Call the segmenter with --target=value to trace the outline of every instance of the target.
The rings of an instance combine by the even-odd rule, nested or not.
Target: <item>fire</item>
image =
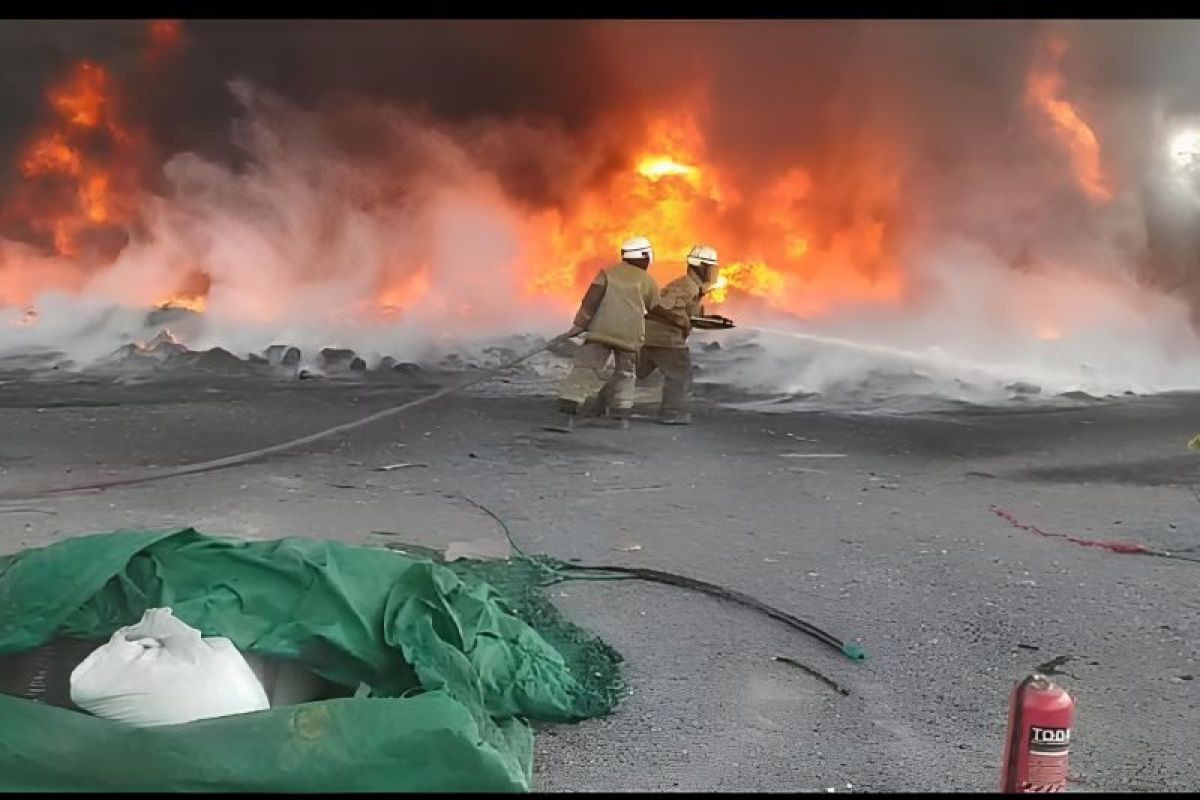
[[[713,244],[724,257],[720,280],[706,302],[714,305],[749,296],[771,307],[802,315],[825,314],[846,302],[897,303],[904,292],[903,274],[892,253],[902,193],[897,153],[887,142],[848,137],[826,163],[798,164],[737,180],[708,150],[697,103],[671,110],[650,121],[611,180],[577,196],[570,206],[519,216],[527,270],[520,288],[531,298],[573,306],[596,269],[614,261],[622,240],[644,234],[655,244],[656,262],[651,271],[661,285],[682,273],[684,256],[695,244]],[[26,203],[31,226],[52,240],[55,253],[74,263],[84,263],[86,234],[102,229],[124,229],[137,220],[139,189],[131,164],[143,139],[119,117],[115,82],[101,65],[83,61],[46,94],[55,119],[23,151],[19,171],[44,202]],[[419,304],[425,311],[441,302],[436,271],[431,265],[384,268],[373,295],[341,312],[385,320],[402,317]],[[179,284],[162,288],[160,306],[207,310],[208,282],[195,286]],[[178,27],[151,25],[150,41],[170,41]],[[482,314],[450,303],[445,314]]]
[[[909,200],[906,169],[917,149],[902,130],[839,128],[825,140],[790,158],[773,155],[753,170],[734,171],[739,154],[726,155],[704,136],[705,104],[689,100],[663,110],[630,141],[613,176],[574,195],[564,206],[537,212],[504,208],[515,219],[526,271],[519,274],[520,288],[531,301],[575,305],[596,269],[616,260],[620,242],[634,235],[647,235],[655,246],[654,276],[661,286],[683,272],[683,257],[695,244],[712,244],[722,256],[720,278],[706,300],[711,306],[748,300],[798,315],[826,315],[847,304],[898,305],[908,288],[899,239],[911,228],[904,214]],[[83,264],[81,276],[95,269],[86,258],[90,234],[101,229],[125,229],[137,220],[140,185],[128,167],[143,139],[121,115],[119,85],[105,66],[83,60],[45,93],[50,122],[20,151],[17,167],[31,198],[21,206],[24,220],[51,244],[60,263]],[[1024,84],[1031,122],[1048,126],[1051,146],[1062,146],[1070,158],[1070,175],[1092,201],[1108,201],[1114,196],[1104,172],[1099,140],[1080,109],[1068,99],[1061,65],[1068,44],[1059,36],[1044,38]],[[455,298],[434,264],[371,264],[379,279],[335,312],[385,320],[400,319],[417,307],[452,315],[485,313],[482,301],[471,311]],[[209,307],[207,286],[194,288],[171,282],[145,290],[140,298],[161,298],[160,306],[204,311]],[[178,21],[160,20],[148,24],[145,55],[151,60],[180,46],[183,33]],[[1062,334],[1049,323],[1035,326],[1034,335],[1049,340]],[[229,264],[200,265],[219,277],[233,274]],[[178,258],[218,258],[197,247]],[[23,301],[24,287],[3,294]],[[162,203],[186,215],[186,204]],[[193,248],[190,238],[169,245]]]
[[[74,65],[64,80],[47,91],[47,102],[55,117],[49,127],[29,143],[20,159],[19,170],[27,183],[23,200],[29,225],[35,231],[49,235],[57,255],[72,257],[80,256],[80,238],[90,231],[112,225],[122,225],[132,221],[137,200],[135,186],[129,186],[129,167],[114,163],[127,157],[136,139],[117,117],[111,78],[102,66],[89,61],[82,61]],[[104,148],[110,151],[110,163],[92,154]],[[123,167],[126,173],[119,178],[114,170]]]
[[[109,217],[108,194],[110,180],[108,175],[101,173],[89,175],[80,188],[80,196],[87,219],[92,223],[101,224],[107,221]]]
[[[896,303],[904,291],[903,273],[894,258],[893,242],[902,195],[897,144],[849,135],[817,163],[800,163],[747,175],[734,174],[710,151],[702,128],[708,104],[697,95],[649,120],[625,154],[624,165],[610,180],[576,196],[564,207],[520,214],[526,271],[519,287],[531,299],[574,305],[596,269],[614,261],[621,241],[635,235],[648,235],[656,250],[655,277],[661,285],[683,272],[683,257],[696,244],[711,244],[723,255],[721,278],[707,301],[713,305],[749,296],[775,308],[799,314],[825,314],[845,302]],[[120,116],[119,88],[109,71],[98,63],[83,60],[46,93],[52,120],[25,148],[18,162],[27,196],[18,216],[47,238],[64,262],[83,265],[80,276],[95,268],[88,250],[96,230],[125,230],[138,220],[140,186],[133,165],[145,139]],[[433,266],[383,268],[373,294],[347,312],[385,320],[404,316],[418,305],[427,310],[444,301]],[[148,22],[144,57],[150,63],[181,47],[183,32],[178,20]],[[159,288],[162,306],[206,310],[209,285],[175,284]],[[454,303],[445,306],[446,315],[470,313]],[[204,263],[193,268],[205,274]]]
[[[1042,48],[1028,76],[1026,86],[1026,102],[1049,122],[1059,140],[1068,150],[1076,180],[1088,198],[1095,202],[1108,202],[1114,195],[1102,171],[1099,142],[1093,130],[1070,102],[1062,97],[1064,81],[1061,70],[1061,61],[1068,47],[1066,39],[1056,33],[1043,38]]]
[[[202,294],[188,294],[176,293],[155,305],[161,309],[184,309],[199,313],[205,312],[207,305],[207,296]]]
[[[719,164],[710,160],[697,117],[688,113],[665,114],[650,125],[626,172],[618,174],[608,185],[582,197],[574,209],[546,214],[532,226],[531,262],[556,265],[533,273],[527,289],[534,294],[551,295],[573,304],[595,269],[613,260],[621,241],[633,235],[647,235],[655,246],[656,264],[651,270],[661,284],[675,277],[666,270],[682,270],[683,257],[695,244],[712,244],[724,258],[720,277],[705,301],[711,305],[725,303],[737,294],[754,297],[775,308],[806,315],[827,313],[842,302],[898,303],[904,291],[902,272],[892,256],[891,238],[900,201],[900,177],[885,142],[850,142],[843,162],[826,167],[828,186],[822,186],[814,172],[798,165],[761,180],[751,192],[734,185]]]
[[[699,170],[693,166],[677,162],[668,157],[649,157],[641,160],[637,166],[637,172],[652,182],[656,182],[666,176],[681,176],[694,183],[699,178]]]
[[[51,105],[58,113],[67,125],[91,129],[97,126],[103,117],[107,96],[108,74],[101,66],[88,61],[83,61],[78,63],[68,81],[50,91],[48,98]]]
[[[79,177],[83,168],[82,154],[66,142],[62,134],[54,132],[45,139],[33,142],[22,161],[20,167],[23,175],[27,178],[56,173],[72,177]]]
[[[618,174],[607,187],[585,194],[571,210],[547,212],[531,221],[529,237],[533,262],[555,266],[535,271],[527,288],[532,294],[557,296],[567,302],[575,302],[582,285],[591,280],[591,271],[612,261],[623,240],[635,235],[646,235],[651,239],[659,258],[680,260],[696,242],[697,232],[707,227],[705,217],[721,194],[720,177],[713,169],[693,165],[701,163],[704,141],[694,120],[663,118],[647,128],[644,154],[630,159],[629,169]]]
[[[709,304],[719,305],[727,300],[729,288],[735,288],[752,295],[769,298],[782,292],[785,282],[784,276],[763,263],[745,262],[735,262],[721,267],[719,277],[706,299]]]
[[[375,299],[378,315],[385,320],[399,318],[416,304],[428,298],[432,285],[430,271],[427,265],[422,265],[405,278],[385,284],[379,291]]]

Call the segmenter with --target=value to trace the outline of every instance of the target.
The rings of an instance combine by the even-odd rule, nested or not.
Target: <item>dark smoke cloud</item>
[[[227,86],[234,78],[263,86],[302,108],[319,108],[343,98],[363,98],[423,109],[436,119],[458,123],[487,118],[539,120],[573,136],[583,136],[601,115],[620,105],[625,93],[610,66],[613,55],[603,47],[594,25],[568,22],[384,21],[186,21],[181,51],[149,70],[145,66],[146,24],[141,21],[89,22],[12,22],[0,28],[0,85],[6,104],[0,136],[4,167],[10,180],[16,151],[45,112],[44,92],[76,58],[100,60],[118,76],[136,120],[147,127],[163,152],[193,151],[210,156],[236,157],[227,132],[238,107]],[[533,180],[533,194],[547,194]],[[509,179],[519,190],[521,181]]]

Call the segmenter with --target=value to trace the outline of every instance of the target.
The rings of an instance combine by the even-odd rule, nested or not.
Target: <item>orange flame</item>
[[[679,163],[667,157],[649,157],[643,159],[638,163],[637,170],[639,174],[653,182],[657,181],[664,177],[671,176],[682,176],[694,185],[700,176],[697,168],[693,166]]]
[[[1113,193],[1102,172],[1099,142],[1093,130],[1070,102],[1062,97],[1064,80],[1061,71],[1061,60],[1069,46],[1066,39],[1056,33],[1044,37],[1041,51],[1029,73],[1026,85],[1026,102],[1044,116],[1061,142],[1068,150],[1076,179],[1088,198],[1095,202],[1106,202],[1112,199]]]
[[[21,163],[21,172],[26,178],[55,173],[78,178],[82,171],[82,156],[78,150],[66,143],[64,136],[58,132],[54,132],[44,139],[36,141],[31,145]]]
[[[719,278],[706,298],[710,304],[718,305],[727,301],[729,288],[735,288],[752,295],[769,298],[781,292],[785,284],[784,276],[763,263],[753,263],[735,262],[721,267]]]
[[[432,285],[429,269],[426,265],[422,265],[413,272],[402,279],[389,282],[382,286],[375,299],[378,316],[385,320],[400,318],[409,309],[427,297]]]
[[[92,145],[107,138],[117,160],[135,144],[135,138],[116,118],[110,76],[101,65],[82,60],[74,66],[63,82],[47,91],[47,100],[57,119],[27,146],[19,162],[20,173],[31,183],[27,188],[44,196],[27,216],[33,230],[50,234],[56,254],[71,257],[79,255],[79,237],[94,228],[131,222],[136,204],[136,187],[127,185],[131,176],[127,174],[119,188],[113,166],[89,155]]]
[[[103,173],[89,175],[80,188],[80,195],[87,220],[93,223],[101,224],[107,221],[109,217],[108,197],[109,181],[109,176]]]
[[[557,265],[530,277],[529,292],[556,296],[573,303],[594,269],[614,260],[621,240],[637,234],[650,237],[657,257],[652,269],[661,284],[675,277],[665,271],[683,268],[684,255],[696,244],[714,244],[725,259],[717,282],[705,301],[711,305],[726,302],[734,293],[756,297],[777,308],[801,314],[822,314],[844,301],[895,303],[904,290],[899,267],[891,260],[889,229],[899,196],[899,181],[887,158],[848,158],[847,168],[835,170],[841,188],[823,194],[808,170],[798,167],[786,171],[751,194],[736,191],[720,168],[706,159],[705,144],[695,117],[684,114],[662,117],[650,125],[639,153],[629,161],[630,168],[599,190],[585,195],[570,213],[550,212],[533,221],[531,261]],[[753,220],[734,227],[729,220],[739,215]]]
[[[108,76],[105,70],[97,64],[83,60],[76,65],[73,75],[61,86],[51,90],[49,94],[49,102],[67,124],[87,128],[94,128],[99,124],[103,115],[106,102]]]
[[[204,312],[207,306],[207,295],[197,294],[176,293],[156,304],[159,309],[186,309],[199,313]]]
[[[630,169],[617,174],[608,187],[585,194],[570,212],[550,211],[533,220],[530,237],[534,263],[553,264],[553,268],[541,270],[530,279],[530,292],[573,298],[582,283],[591,279],[587,271],[613,261],[621,242],[633,235],[649,235],[657,254],[681,258],[694,244],[694,232],[702,228],[697,206],[721,195],[713,171],[691,165],[698,163],[704,142],[691,119],[663,119],[650,126],[646,135],[647,155],[630,160]]]

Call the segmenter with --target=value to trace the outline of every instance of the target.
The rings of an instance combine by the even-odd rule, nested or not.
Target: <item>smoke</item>
[[[1200,308],[1200,189],[1162,157],[1166,139],[1200,107],[1189,78],[1199,66],[1190,22],[677,22],[189,21],[175,49],[150,58],[143,22],[13,23],[0,31],[1,85],[13,107],[0,128],[4,196],[23,179],[14,166],[30,132],[45,121],[45,89],[83,57],[107,65],[121,89],[121,107],[147,135],[149,168],[127,244],[110,263],[95,267],[54,254],[13,226],[0,241],[0,303],[36,293],[39,324],[13,328],[22,342],[44,337],[90,351],[98,336],[137,337],[136,314],[103,317],[106,309],[147,307],[183,291],[199,274],[208,287],[203,325],[190,344],[247,352],[278,341],[316,348],[335,345],[402,357],[439,341],[514,332],[551,332],[568,321],[578,283],[610,256],[610,228],[577,222],[582,214],[622,214],[621,182],[662,120],[697,129],[696,157],[721,190],[687,206],[704,227],[684,233],[717,244],[725,261],[786,262],[787,283],[773,307],[806,316],[776,323],[816,334],[903,348],[886,358],[939,364],[938,375],[974,373],[975,383],[1027,381],[1058,390],[1155,390],[1188,386],[1198,344],[1186,320]],[[828,391],[868,369],[861,353],[837,366],[776,336],[763,370],[738,371],[738,380],[788,391]],[[1096,166],[1112,197],[1090,193],[1079,175],[1089,156],[1080,124],[1094,135]],[[538,272],[562,274],[562,292],[536,295],[528,288]],[[770,318],[761,305],[734,299],[750,324]],[[597,252],[580,254],[570,237],[580,237]],[[1058,56],[1048,42],[1056,35],[1067,44]],[[672,221],[674,211],[636,219]],[[1046,92],[1030,94],[1035,73]]]
[[[767,394],[818,398],[821,405],[842,404],[865,409],[906,411],[929,408],[929,400],[995,404],[1010,402],[1053,402],[1073,392],[1099,397],[1193,389],[1200,362],[1185,302],[1139,286],[1131,275],[1091,271],[1015,272],[975,242],[947,242],[915,269],[938,289],[922,303],[884,311],[873,307],[843,308],[838,315],[797,325],[793,317],[759,311],[753,315],[758,324],[723,337],[723,349],[704,358],[705,380],[736,385]],[[796,404],[770,403],[766,409],[788,410]]]
[[[8,242],[0,261],[5,281],[29,274],[79,288],[85,315],[116,306],[145,310],[186,284],[201,264],[209,287],[202,329],[189,344],[255,352],[276,340],[314,350],[327,346],[350,346],[372,355],[398,354],[388,341],[435,341],[440,334],[467,337],[510,327],[519,314],[527,331],[547,330],[557,310],[520,309],[518,267],[522,261],[525,219],[517,213],[495,176],[476,162],[487,158],[486,142],[479,157],[471,150],[472,135],[389,106],[358,103],[337,115],[302,111],[274,94],[239,81],[230,87],[242,107],[232,137],[245,165],[239,169],[189,153],[177,155],[163,165],[166,196],[147,196],[141,215],[143,224],[113,263],[83,278],[61,258],[38,255],[28,247]],[[361,126],[387,145],[365,148],[353,132]],[[391,303],[384,317],[371,301],[383,297]],[[529,141],[528,131],[518,130],[513,140]],[[139,325],[127,329],[126,336],[142,332]]]

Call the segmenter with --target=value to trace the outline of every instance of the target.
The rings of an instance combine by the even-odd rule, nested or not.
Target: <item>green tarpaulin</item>
[[[351,691],[366,684],[369,694],[161,728],[136,729],[33,701],[0,695],[0,789],[102,791],[528,791],[532,772],[532,733],[527,720],[570,722],[609,712],[620,697],[619,655],[565,620],[536,592],[537,570],[519,562],[444,565],[386,550],[304,539],[250,542],[210,537],[187,529],[86,536],[0,558],[0,654],[27,651],[62,635],[104,639],[118,628],[136,622],[149,607],[171,607],[177,617],[207,635],[228,637],[243,652],[296,661]],[[493,584],[523,587],[503,594]]]

